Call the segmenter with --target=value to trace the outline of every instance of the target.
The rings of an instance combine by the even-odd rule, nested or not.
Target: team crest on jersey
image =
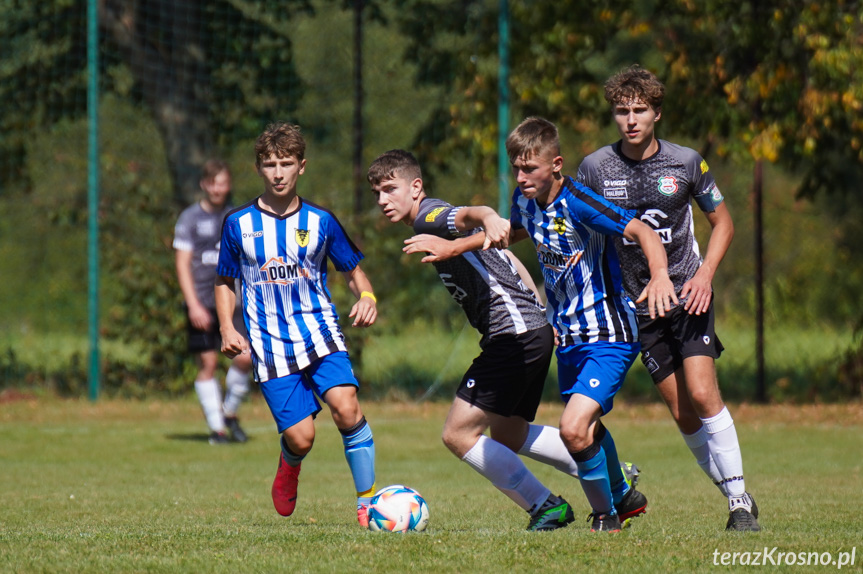
[[[439,207],[434,209],[425,216],[425,222],[430,223],[434,222],[437,216],[441,213],[447,208],[443,207]]]
[[[553,220],[553,228],[558,234],[563,235],[566,231],[566,220],[562,217],[555,217]]]
[[[710,170],[706,161],[703,158],[700,164],[700,169],[702,174],[703,174]]]
[[[301,229],[295,229],[295,238],[297,243],[300,247],[304,247],[308,246],[309,242],[309,230]]]
[[[677,180],[674,176],[664,176],[659,178],[658,183],[658,191],[664,195],[669,196],[673,195],[679,190]]]
[[[718,204],[723,200],[723,196],[717,186],[714,184],[710,190],[711,197],[714,203],[714,204]]]

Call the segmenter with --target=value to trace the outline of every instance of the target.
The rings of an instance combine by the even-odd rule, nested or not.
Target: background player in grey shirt
[[[222,222],[230,209],[231,175],[227,164],[218,160],[210,160],[204,165],[200,184],[205,196],[201,200],[185,209],[176,222],[174,242],[176,270],[188,317],[188,350],[195,355],[198,369],[194,385],[210,431],[209,440],[211,444],[229,443],[229,436],[239,443],[248,439],[237,420],[237,409],[249,390],[249,373],[251,369],[251,354],[245,353],[235,357],[225,376],[225,399],[223,404],[220,384],[216,376],[221,345],[214,293]],[[242,327],[242,317],[238,314],[234,324]]]
[[[578,170],[577,179],[607,199],[629,210],[655,230],[666,248],[670,276],[681,304],[663,317],[651,320],[643,303],[637,307],[643,361],[699,465],[728,498],[729,512],[727,530],[758,531],[758,508],[745,489],[741,452],[733,420],[720,395],[714,361],[724,350],[714,331],[712,279],[733,238],[733,221],[706,162],[696,151],[656,138],[654,127],[661,117],[664,87],[654,74],[635,65],[610,78],[604,88],[621,140],[586,157]],[[625,290],[634,301],[651,277],[640,247],[616,237]],[[694,200],[712,227],[706,253],[702,259],[694,234],[690,199]]]

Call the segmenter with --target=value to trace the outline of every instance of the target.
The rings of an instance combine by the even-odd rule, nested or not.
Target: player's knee
[[[593,443],[593,438],[589,432],[587,427],[582,427],[574,425],[561,425],[560,432],[561,439],[569,452],[576,452],[584,450]]]

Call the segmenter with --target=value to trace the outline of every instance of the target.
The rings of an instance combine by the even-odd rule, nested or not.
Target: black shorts
[[[208,308],[214,322],[209,330],[201,330],[194,327],[191,323],[188,316],[188,308],[184,305],[187,321],[187,350],[191,353],[196,354],[212,350],[221,351],[221,343],[220,326],[215,309]],[[246,337],[246,331],[241,312],[234,313],[233,321],[235,329]]]
[[[664,317],[650,318],[646,316],[639,316],[639,337],[642,347],[641,359],[656,384],[660,382],[682,367],[684,358],[695,356],[709,356],[717,360],[724,348],[715,333],[714,324],[714,310],[712,301],[706,314],[690,315],[681,304]]]
[[[488,343],[466,372],[455,394],[470,404],[488,412],[504,416],[519,416],[530,422],[534,420],[541,399],[545,381],[554,349],[552,327],[547,326],[519,335],[511,335],[494,338]]]

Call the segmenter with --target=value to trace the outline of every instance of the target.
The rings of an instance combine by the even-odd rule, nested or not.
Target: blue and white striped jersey
[[[519,187],[514,191],[510,222],[515,229],[524,228],[536,245],[545,285],[548,317],[566,345],[599,341],[618,342],[636,342],[637,326],[634,304],[624,293],[619,262],[611,237],[620,236],[634,214],[619,208],[566,175],[563,185],[555,201],[542,209],[537,203],[522,196]]]
[[[327,257],[338,271],[346,273],[355,267],[364,256],[351,241],[334,214],[323,208],[300,198],[300,207],[293,213],[280,217],[259,208],[256,199],[229,213],[223,225],[218,270],[220,276],[241,279],[242,305],[254,359],[256,379],[260,382],[298,372],[319,358],[337,351],[347,351],[338,323],[338,317],[327,286]]]

